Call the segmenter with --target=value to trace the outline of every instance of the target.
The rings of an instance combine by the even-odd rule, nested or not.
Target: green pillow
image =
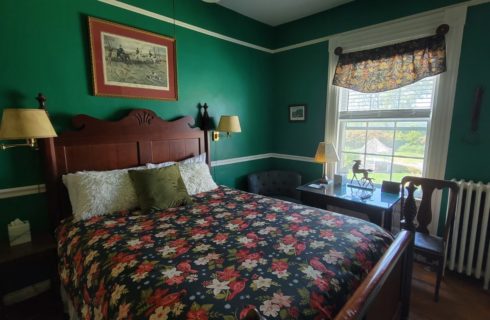
[[[140,208],[145,212],[156,210],[163,210],[169,208],[193,203],[189,196],[177,165],[172,166],[154,169],[142,170],[130,170],[129,175],[136,192]]]

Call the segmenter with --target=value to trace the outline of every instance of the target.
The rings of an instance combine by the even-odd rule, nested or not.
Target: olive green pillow
[[[130,170],[129,175],[134,186],[140,207],[145,212],[149,212],[155,210],[162,210],[192,203],[192,200],[189,196],[177,165],[155,169],[141,170]]]

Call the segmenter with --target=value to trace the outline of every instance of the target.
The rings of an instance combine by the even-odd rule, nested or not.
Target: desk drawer
[[[303,203],[303,204],[314,207],[322,209],[326,209],[327,207],[327,202],[325,196],[309,192],[302,192],[301,195],[301,199]]]

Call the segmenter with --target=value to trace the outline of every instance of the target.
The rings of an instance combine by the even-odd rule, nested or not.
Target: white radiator
[[[479,279],[483,277],[485,291],[489,288],[490,276],[490,233],[489,226],[490,204],[490,184],[477,183],[462,180],[457,182],[460,188],[453,227],[448,242],[448,268],[467,275]]]

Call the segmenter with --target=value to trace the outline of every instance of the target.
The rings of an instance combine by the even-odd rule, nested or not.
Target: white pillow
[[[180,161],[179,163],[183,164],[192,163],[206,163],[206,153],[202,153],[202,154]],[[146,163],[146,168],[150,169],[167,167],[176,163],[177,162],[171,161],[167,161],[169,162],[164,162],[156,164],[150,163]]]
[[[212,178],[210,173],[209,168],[206,163],[199,162],[197,163],[179,163],[179,167],[182,178],[187,190],[189,195],[194,195],[203,192],[214,190],[218,187]]]
[[[206,153],[202,153],[202,154],[180,161],[179,163],[183,164],[194,163],[206,163]]]
[[[80,172],[64,175],[62,178],[65,185],[67,187],[74,217],[76,221],[87,219],[94,216],[110,213],[117,211],[128,210],[138,207],[138,202],[135,190],[130,179],[128,172],[129,168],[120,170],[104,171],[92,171]],[[131,168],[134,169],[146,169],[146,167]]]
[[[177,162],[171,161],[167,162],[166,162],[155,164],[151,163],[147,163],[146,166],[147,169],[153,169],[167,167],[175,164]]]

